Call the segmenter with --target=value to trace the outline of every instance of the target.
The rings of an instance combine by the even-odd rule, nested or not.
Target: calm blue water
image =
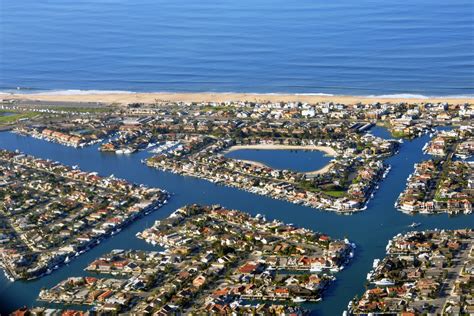
[[[96,146],[83,149],[76,149],[4,132],[0,136],[0,148],[12,150],[19,149],[24,152],[41,157],[53,159],[69,165],[79,165],[82,170],[97,171],[104,176],[112,174],[130,181],[163,188],[175,194],[165,207],[136,222],[117,235],[103,242],[99,246],[77,258],[68,265],[41,279],[29,282],[10,282],[0,273],[0,310],[2,314],[24,305],[33,305],[41,288],[53,286],[68,276],[86,275],[83,269],[95,258],[115,248],[153,249],[149,245],[135,237],[136,233],[152,225],[154,220],[166,217],[178,207],[191,203],[213,204],[217,203],[230,208],[235,208],[255,214],[265,214],[268,219],[277,219],[300,226],[327,233],[338,238],[348,237],[357,244],[356,255],[352,263],[337,276],[337,281],[330,288],[322,302],[318,304],[305,304],[317,315],[340,315],[354,295],[363,293],[366,275],[371,268],[373,259],[384,257],[387,241],[395,235],[408,230],[408,225],[414,221],[422,223],[420,229],[441,228],[448,229],[474,227],[474,215],[451,217],[445,215],[431,216],[408,216],[394,209],[393,205],[399,193],[404,189],[406,178],[413,170],[414,163],[426,158],[421,149],[430,137],[426,135],[412,141],[405,141],[401,146],[399,154],[386,160],[393,168],[376,193],[367,210],[351,216],[345,216],[296,205],[213,184],[204,180],[176,175],[152,169],[140,163],[141,159],[147,156],[146,151],[125,157],[98,152]]]
[[[287,169],[302,172],[314,171],[322,168],[329,163],[332,158],[328,156],[326,156],[324,152],[318,151],[292,150],[265,150],[245,149],[241,149],[226,154],[225,156],[229,158],[259,162],[276,169]]]
[[[135,1],[113,0],[38,1],[34,0],[12,1],[0,0],[0,91],[21,87],[36,90],[58,90],[75,89],[92,90],[256,92],[263,93],[319,93],[363,95],[399,94],[404,93],[430,95],[459,95],[474,94],[474,2],[470,0],[435,1],[429,0],[400,1],[350,0],[331,1],[317,0],[286,1],[280,0],[201,0],[139,0]]]

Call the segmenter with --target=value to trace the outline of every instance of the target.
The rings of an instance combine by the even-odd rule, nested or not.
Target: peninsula
[[[0,257],[0,264],[8,278],[12,280],[38,278],[50,273],[62,264],[66,263],[100,243],[102,239],[119,232],[124,227],[143,215],[157,209],[167,202],[169,195],[166,191],[136,185],[111,177],[100,177],[96,173],[86,172],[53,161],[37,158],[17,152],[0,150],[0,234],[1,238]]]
[[[350,315],[384,314],[399,315],[418,315],[423,314],[446,315],[467,315],[472,314],[472,272],[474,265],[474,233],[471,228],[464,230],[451,230],[411,232],[395,236],[387,245],[387,256],[383,259],[374,261],[373,270],[366,276],[369,284],[362,297],[356,297],[349,304]]]

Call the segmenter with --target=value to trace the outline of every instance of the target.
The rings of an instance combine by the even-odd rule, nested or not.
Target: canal
[[[161,209],[139,220],[116,235],[104,241],[98,246],[47,276],[37,280],[25,282],[10,282],[1,273],[0,280],[0,310],[3,314],[24,305],[30,306],[37,305],[36,298],[41,288],[53,286],[67,277],[87,275],[84,269],[92,260],[115,248],[152,249],[154,248],[135,237],[136,233],[152,225],[155,220],[166,217],[177,208],[190,203],[217,204],[255,214],[260,213],[266,215],[267,219],[277,219],[300,226],[327,233],[336,238],[347,237],[357,244],[356,254],[350,265],[337,275],[337,280],[326,293],[322,302],[315,304],[303,304],[317,315],[341,315],[351,298],[363,293],[365,279],[374,259],[383,257],[388,240],[395,235],[409,230],[408,225],[415,221],[421,223],[420,229],[451,229],[473,227],[474,221],[472,215],[463,215],[452,217],[445,215],[428,216],[424,215],[409,216],[394,209],[395,200],[404,188],[407,176],[412,172],[414,163],[427,158],[422,152],[423,145],[429,140],[429,136],[425,135],[412,141],[406,141],[401,145],[399,154],[386,160],[392,167],[365,211],[347,216],[296,205],[253,194],[236,189],[221,186],[199,179],[177,175],[149,168],[140,162],[149,153],[143,152],[127,156],[102,153],[97,150],[97,146],[77,149],[22,136],[3,131],[0,135],[0,149],[17,150],[40,157],[52,159],[68,165],[77,165],[83,170],[96,171],[105,176],[112,175],[134,182],[165,189],[173,193],[170,203]],[[383,129],[374,132],[384,133]]]

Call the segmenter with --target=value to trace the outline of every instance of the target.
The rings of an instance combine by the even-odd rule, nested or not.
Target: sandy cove
[[[267,144],[256,144],[254,145],[236,145],[229,148],[224,151],[224,153],[228,153],[233,151],[249,149],[264,150],[315,150],[324,152],[326,155],[334,157],[338,154],[333,148],[327,146],[307,145],[289,145]],[[314,171],[305,172],[305,174],[310,175],[316,175],[325,173],[329,171],[332,166],[332,161],[322,168]],[[260,162],[249,160],[236,159],[238,160],[247,163],[253,164],[262,167],[268,167],[268,166]]]
[[[404,98],[353,96],[302,95],[296,94],[262,94],[240,93],[86,93],[88,92],[65,94],[60,92],[56,94],[52,93],[42,94],[2,94],[0,97],[4,99],[15,99],[30,100],[53,101],[90,102],[100,102],[110,104],[115,103],[119,104],[138,103],[153,103],[163,101],[180,102],[224,102],[228,101],[271,102],[304,102],[308,103],[327,102],[334,102],[346,104],[382,102],[389,103],[397,103],[401,102],[412,103],[431,103],[446,102],[452,104],[474,103],[474,98],[460,98],[438,97],[416,98]]]
[[[253,145],[236,145],[228,148],[225,152],[228,153],[233,151],[246,149],[269,150],[308,150],[321,151],[332,157],[336,156],[337,152],[332,148],[328,146],[308,145],[291,145],[269,144],[257,144]]]

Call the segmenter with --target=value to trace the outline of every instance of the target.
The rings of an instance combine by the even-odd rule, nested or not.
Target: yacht
[[[373,264],[373,268],[375,269],[378,265],[380,261],[380,259],[374,259]]]
[[[302,298],[298,296],[298,297],[292,299],[293,302],[297,303],[301,303],[306,301],[306,299]]]
[[[409,227],[413,228],[417,227],[421,225],[421,223],[412,222],[409,226]]]
[[[394,282],[389,279],[385,278],[382,279],[374,282],[375,285],[384,286],[391,286],[395,284]]]

